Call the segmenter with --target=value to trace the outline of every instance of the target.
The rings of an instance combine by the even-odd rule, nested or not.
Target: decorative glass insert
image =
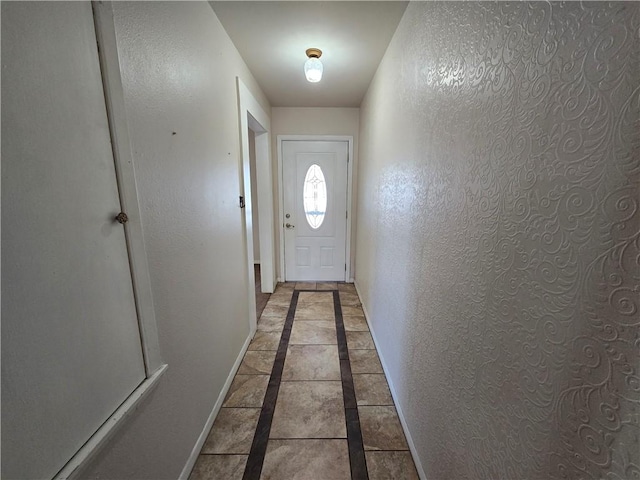
[[[327,189],[324,175],[320,166],[316,164],[312,164],[309,168],[305,176],[303,192],[303,204],[307,222],[314,229],[318,229],[323,223],[325,216],[327,204]]]

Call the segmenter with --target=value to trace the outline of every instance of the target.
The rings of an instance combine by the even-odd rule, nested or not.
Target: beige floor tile
[[[315,290],[316,288],[316,282],[297,282],[295,285],[295,289],[298,290]]]
[[[283,293],[292,293],[295,287],[295,282],[288,282],[284,283],[278,283],[274,291],[274,294]]]
[[[364,316],[364,312],[362,308],[360,307],[349,305],[343,305],[342,308],[342,312],[343,316]]]
[[[364,316],[343,316],[343,323],[346,331],[369,331],[368,325]]]
[[[327,321],[306,321],[296,322],[294,321],[291,332],[289,344],[291,345],[300,344],[337,344],[337,339],[335,322]]]
[[[287,354],[282,375],[282,381],[299,380],[341,380],[340,366],[337,345],[290,345]]]
[[[239,368],[237,374],[251,375],[254,374],[263,374],[270,375],[272,370],[274,361],[275,359],[276,351],[247,351]]]
[[[317,282],[316,286],[317,290],[337,290],[337,283],[335,282]]]
[[[222,479],[229,480],[242,480],[248,456],[246,455],[200,455],[188,480],[218,480]]]
[[[236,375],[232,383],[222,407],[261,407],[267,388],[269,379],[269,375]]]
[[[298,307],[309,304],[322,303],[330,303],[332,306],[334,302],[333,297],[333,293],[329,292],[300,292],[298,299]]]
[[[264,309],[262,313],[261,318],[268,317],[272,317],[285,319],[287,316],[289,310],[289,306],[283,306],[267,303],[267,305]]]
[[[221,408],[210,432],[201,451],[202,454],[249,454],[260,414],[261,408]]]
[[[350,350],[349,355],[351,366],[352,374],[375,373],[384,373],[384,372],[377,354],[377,350]]]
[[[338,290],[341,292],[357,294],[354,284],[346,283],[338,283]]]
[[[344,306],[361,306],[361,303],[359,298],[357,294],[344,292],[339,293],[341,305]]]
[[[335,320],[335,312],[333,303],[305,303],[297,306],[295,313],[294,320]]]
[[[272,294],[267,302],[267,306],[279,306],[288,308],[291,302],[292,296],[292,291],[288,291],[287,293],[282,293]]]
[[[419,480],[419,478],[410,452],[406,451],[367,451],[365,453],[369,480],[390,480],[394,479],[411,480]]]
[[[393,400],[384,374],[354,374],[353,377],[355,391],[356,395],[357,405],[393,405]]]
[[[302,480],[346,480],[351,479],[347,440],[323,440],[309,439],[307,440],[269,440],[262,473],[260,478],[264,480],[285,480],[289,479]]]
[[[400,422],[395,409],[393,406],[359,406],[358,410],[365,450],[408,450],[408,448]]]
[[[282,332],[287,318],[277,317],[266,317],[262,316],[257,324],[257,329],[261,331]]]
[[[371,335],[369,332],[355,331],[346,331],[347,342],[349,350],[356,349],[376,349]]]
[[[272,423],[270,438],[341,438],[346,437],[346,431],[342,387],[340,381],[297,381],[281,383]]]
[[[248,350],[277,350],[280,342],[281,334],[280,332],[272,332],[262,331],[258,330],[248,348]]]

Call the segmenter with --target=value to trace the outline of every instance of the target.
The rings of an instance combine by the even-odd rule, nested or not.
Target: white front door
[[[282,142],[283,165],[285,280],[290,281],[344,281],[346,269],[347,182],[348,170],[348,141],[308,141],[288,140]]]

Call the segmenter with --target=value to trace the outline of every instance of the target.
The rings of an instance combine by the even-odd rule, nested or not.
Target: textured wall
[[[99,456],[85,478],[152,480],[176,479],[181,473],[249,333],[247,263],[243,229],[243,211],[237,206],[240,187],[240,163],[236,75],[240,77],[268,112],[269,105],[211,8],[206,2],[113,2],[129,128],[162,356],[170,367],[156,389]]]
[[[640,476],[638,413],[640,409],[639,348],[640,220],[639,201],[640,93],[639,3],[503,3],[411,2],[363,103],[361,117],[357,262],[357,282],[394,389],[428,479],[631,479]]]

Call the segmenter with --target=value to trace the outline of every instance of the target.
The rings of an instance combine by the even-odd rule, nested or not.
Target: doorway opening
[[[270,119],[255,98],[238,77],[237,80],[240,120],[241,150],[242,159],[241,166],[241,191],[244,213],[245,237],[248,283],[249,326],[252,337],[257,327],[257,318],[266,304],[265,296],[273,292],[276,284],[274,267],[275,261],[273,207],[273,187],[270,154]]]
[[[262,292],[261,265],[260,240],[260,233],[259,211],[260,211],[256,170],[256,132],[250,128],[248,129],[249,147],[250,173],[251,195],[252,236],[253,244],[254,281],[255,287],[256,309],[256,317],[259,319],[270,297],[270,292]]]

